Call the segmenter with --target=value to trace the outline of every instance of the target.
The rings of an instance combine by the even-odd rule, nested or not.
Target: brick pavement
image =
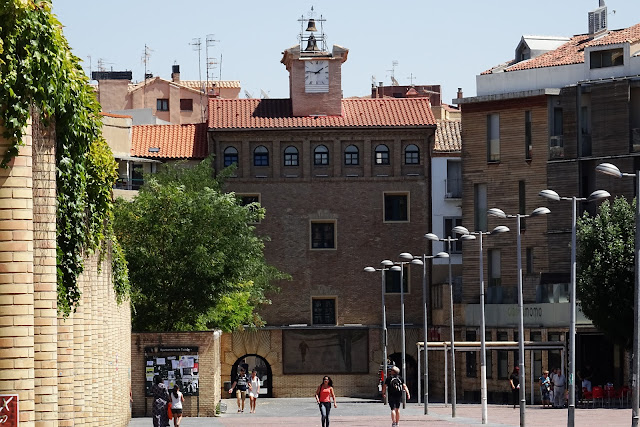
[[[216,418],[184,418],[180,427],[196,427],[213,426],[236,427],[251,425],[259,425],[263,427],[302,426],[320,426],[320,418],[317,406],[312,398],[268,399],[264,398],[259,400],[256,414],[244,413],[237,413],[235,401],[230,399],[224,400],[228,407],[227,412]],[[429,415],[424,416],[422,405],[411,403],[401,411],[400,426],[420,426],[427,425],[435,427],[481,425],[481,406],[477,404],[458,404],[456,408],[456,418],[451,418],[451,407],[433,403],[429,405]],[[338,408],[332,408],[331,417],[331,426],[354,427],[389,427],[391,424],[388,407],[372,400],[349,398],[338,398]],[[581,427],[626,426],[631,424],[631,410],[602,408],[589,409],[577,408],[575,425]],[[538,406],[527,406],[526,415],[528,425],[542,426],[553,425],[567,425],[567,409],[544,409]],[[519,410],[507,405],[488,405],[488,419],[490,427],[519,426]],[[148,427],[152,425],[150,418],[136,418],[131,421],[129,427]]]

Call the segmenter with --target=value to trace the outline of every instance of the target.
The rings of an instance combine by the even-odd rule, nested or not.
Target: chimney
[[[176,64],[172,66],[172,70],[171,79],[173,82],[180,82],[180,66]]]
[[[463,93],[462,88],[459,87],[457,93],[457,99],[462,99],[463,97]]]

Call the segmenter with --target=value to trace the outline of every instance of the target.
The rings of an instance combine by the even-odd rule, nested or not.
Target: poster
[[[145,350],[145,364],[146,396],[152,396],[151,391],[154,377],[158,374],[169,390],[176,384],[180,387],[180,389],[185,396],[199,395],[199,378],[198,367],[199,357],[197,353],[199,347],[147,347]]]

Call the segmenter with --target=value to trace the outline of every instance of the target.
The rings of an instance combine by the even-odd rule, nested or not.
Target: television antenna
[[[193,48],[193,50],[198,52],[198,68],[199,84],[202,85],[201,70],[201,53],[202,47],[201,38],[193,38],[191,43],[189,43]],[[202,90],[200,95],[200,99],[201,119],[204,123],[204,109],[202,97]]]
[[[209,56],[209,47],[213,47],[219,40],[214,39],[214,34],[208,34],[206,37],[205,47],[206,67],[206,79],[205,92],[209,93],[208,92],[209,88],[209,82],[210,74],[216,67],[218,63],[215,58]]]
[[[395,78],[395,69],[398,65],[398,61],[397,60],[393,60],[392,63],[392,67],[390,70],[386,70],[390,72],[391,72],[391,76],[390,76],[392,83],[393,86],[399,86],[399,84],[397,80]]]

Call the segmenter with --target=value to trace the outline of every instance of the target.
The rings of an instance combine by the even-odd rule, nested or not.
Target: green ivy
[[[78,276],[83,270],[85,255],[93,252],[106,240],[110,242],[112,251],[117,255],[118,247],[111,226],[112,214],[111,189],[117,177],[117,166],[109,148],[101,137],[100,107],[77,58],[73,54],[62,32],[62,25],[52,13],[50,1],[16,0],[2,0],[0,7],[0,120],[4,128],[3,136],[11,143],[0,164],[6,169],[22,145],[23,135],[32,108],[38,109],[45,124],[55,123],[56,141],[57,221],[57,273],[59,310],[66,315],[74,310],[81,297],[77,282]],[[112,256],[112,269],[117,292],[125,292],[128,288],[127,269],[124,257]],[[118,294],[119,299],[125,298],[126,294]]]

